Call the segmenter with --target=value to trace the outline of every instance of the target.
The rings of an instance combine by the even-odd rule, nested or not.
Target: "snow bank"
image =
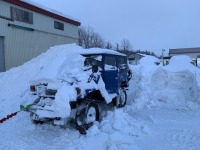
[[[198,137],[199,131],[197,127],[199,114],[190,113],[185,117],[185,111],[176,113],[176,118],[173,111],[157,107],[158,111],[151,109],[144,109],[161,103],[164,104],[168,103],[172,107],[177,104],[176,109],[184,108],[181,106],[188,106],[192,111],[196,107],[198,110],[198,101],[199,83],[200,74],[198,69],[190,64],[190,60],[185,57],[173,57],[168,66],[155,65],[156,58],[145,58],[141,59],[139,66],[130,66],[133,73],[133,77],[130,82],[129,92],[127,90],[128,98],[128,105],[121,109],[117,109],[113,108],[105,113],[101,122],[97,123],[89,129],[87,136],[82,136],[75,130],[70,127],[65,129],[61,129],[57,127],[48,125],[42,125],[34,126],[30,121],[29,115],[25,113],[19,113],[16,117],[9,120],[1,125],[0,131],[4,136],[0,144],[0,149],[13,149],[14,146],[16,150],[23,149],[55,149],[106,149],[139,149],[136,142],[140,141],[138,145],[142,149],[149,149],[149,146],[156,150],[155,146],[159,145],[161,149],[166,149],[165,145],[169,150],[173,144],[176,145],[178,140],[178,147],[173,149],[179,149],[187,144],[186,149],[191,148],[191,138],[198,150],[200,142],[192,137]],[[45,75],[45,68],[53,62],[60,64],[56,58],[67,58],[67,54],[81,48],[73,45],[63,45],[50,48],[47,52],[21,66],[12,69],[4,73],[0,73],[0,119],[9,114],[18,110],[22,98],[27,92],[29,85],[29,81],[34,79],[38,80]],[[65,65],[66,62],[54,71],[57,73],[49,75],[51,71],[46,70],[48,74],[48,81],[63,78],[68,79],[71,74],[67,74],[59,71],[64,67],[78,76],[79,70],[73,70],[73,66],[78,64],[71,63],[72,67]],[[63,101],[69,99],[73,99],[74,91],[68,91],[73,95],[63,95],[67,87],[62,87],[52,83],[47,86],[56,88],[60,87],[60,94],[58,93],[57,98]],[[170,136],[165,134],[162,136],[163,132],[171,132]],[[152,115],[149,110],[155,111]],[[38,73],[44,71],[44,75]],[[169,138],[171,138],[171,145],[169,143]],[[153,122],[156,122],[156,124],[149,124]],[[73,57],[73,59],[82,59]],[[154,130],[150,127],[153,125]],[[192,125],[189,124],[192,120]],[[164,125],[160,126],[161,122]],[[147,137],[146,142],[144,137]],[[183,116],[179,118],[180,114]],[[54,143],[52,146],[52,140]]]
[[[53,89],[57,91],[53,105],[49,109],[54,111],[53,115],[58,116],[63,118],[69,117],[70,113],[70,101],[76,101],[77,94],[75,90],[77,87],[81,89],[81,94],[83,97],[86,93],[86,90],[93,89],[100,90],[102,95],[109,104],[116,95],[110,94],[106,91],[104,82],[102,80],[99,72],[94,74],[95,75],[100,77],[100,78],[97,84],[92,80],[88,83],[88,79],[92,73],[92,70],[84,71],[84,63],[85,57],[82,55],[93,54],[100,54],[105,53],[117,55],[121,55],[125,56],[125,55],[112,50],[102,49],[98,48],[84,49],[74,44],[70,44],[68,45],[64,45],[53,47],[48,50],[50,54],[55,51],[60,51],[55,58],[53,58],[37,72],[30,82],[33,85],[44,84],[48,84],[48,89]],[[36,115],[44,117],[45,113],[49,118],[49,113],[47,108],[46,113],[41,111],[37,111]],[[28,94],[23,99],[23,105],[31,104],[32,100],[29,102],[27,99]]]
[[[199,98],[200,82],[199,78],[200,76],[200,70],[191,63],[191,59],[187,56],[175,56],[171,58],[169,65],[165,66],[160,65],[158,66],[155,65],[154,62],[159,61],[155,58],[145,56],[147,57],[142,58],[138,66],[133,66],[133,71],[135,75],[133,78],[135,78],[139,81],[134,81],[139,84],[134,88],[139,91],[139,101],[136,97],[136,107],[141,108],[148,107],[154,105],[158,102],[161,102],[177,104],[178,106],[183,105],[186,107],[193,107],[193,103],[199,102]]]
[[[29,89],[30,84],[34,84],[46,82],[53,83],[53,81],[61,79],[61,78],[69,82],[72,82],[72,77],[76,78],[83,81],[85,83],[92,72],[82,73],[83,63],[83,57],[79,55],[89,53],[81,47],[80,47],[75,44],[68,44],[66,45],[61,45],[52,47],[46,52],[33,59],[18,67],[9,70],[3,73],[0,73],[0,94],[1,92],[0,101],[2,104],[0,107],[2,111],[1,116],[7,115],[7,112],[13,112],[19,110],[20,103],[26,100],[26,94]],[[89,85],[94,88],[98,88],[105,89],[104,83],[99,84],[99,87],[96,86],[96,82]],[[105,96],[109,103],[113,97],[113,95],[108,95],[105,91],[101,93]],[[100,48],[93,48],[88,50],[89,51],[95,54],[100,52]],[[110,54],[121,54],[112,50],[105,50],[104,48],[103,52]],[[85,89],[87,86],[82,83],[81,88]],[[59,86],[57,85],[49,84],[49,86]]]
[[[141,59],[139,65],[135,66],[129,66],[132,68],[133,76],[132,80],[130,81],[130,85],[131,97],[134,98],[127,102],[131,104],[134,100],[134,105],[139,108],[148,107],[154,105],[158,101],[162,101],[167,103],[176,102],[180,100],[184,103],[186,101],[200,101],[198,98],[199,97],[200,77],[199,79],[200,74],[199,69],[191,64],[191,60],[186,56],[180,56],[172,57],[170,61],[169,65],[165,66],[154,64],[160,60],[152,56],[146,56]],[[76,54],[84,53],[87,54],[88,52],[83,50],[82,48],[73,44],[63,45],[52,47],[46,52],[19,67],[14,68],[4,73],[0,73],[0,87],[1,95],[0,100],[2,104],[1,106],[2,114],[6,114],[7,111],[10,112],[18,110],[21,102],[25,94],[29,89],[29,85],[33,83],[45,81],[45,80],[49,82],[49,88],[54,87],[53,86],[58,88],[59,86],[53,84],[53,81],[62,78],[72,83],[71,78],[73,74],[77,78],[83,81],[87,79],[86,76],[90,75],[90,73],[86,74],[80,74],[81,67],[83,60],[81,56]],[[109,101],[113,96],[103,92],[104,95]],[[99,53],[99,49],[92,48],[94,49],[87,50],[95,53]],[[116,52],[108,49],[107,53],[115,54]],[[104,88],[105,85],[103,83],[97,88]],[[85,84],[81,85],[83,89],[87,88]],[[80,60],[80,64],[74,63]],[[55,64],[61,67],[54,67]],[[95,84],[92,85],[96,89]],[[69,96],[71,100],[73,96]],[[62,72],[63,69],[66,72]],[[102,50],[105,52],[107,50]],[[56,70],[51,70],[54,68]],[[11,102],[6,102],[9,100]],[[62,60],[66,59],[66,61]]]
[[[171,58],[168,65],[164,67],[166,68],[165,69],[171,72],[176,72],[183,71],[187,70],[195,74],[197,72],[199,72],[199,69],[191,63],[192,61],[190,57],[185,55],[178,55],[180,56],[175,56]]]
[[[153,66],[157,64],[158,63],[159,65],[160,61],[158,58],[157,58],[153,56],[150,56],[146,55],[145,57],[141,58],[141,60],[139,62],[140,65],[145,66],[146,66],[145,69],[146,68],[149,68],[149,67],[146,67],[149,66],[153,67],[151,66]],[[153,69],[151,68],[149,69]]]
[[[151,96],[157,100],[168,103],[176,103],[183,104],[188,101],[194,101],[197,97],[197,83],[194,75],[189,71],[185,70],[186,71],[172,72],[166,71],[165,68],[157,70],[152,76],[151,81],[151,90],[153,95]]]
[[[160,62],[160,60],[153,56],[146,56],[142,58],[141,59],[138,65],[134,65],[131,67],[133,74],[132,80],[130,83],[131,86],[130,91],[133,92],[132,96],[130,97],[134,97],[134,100],[135,102],[133,107],[137,107],[139,109],[146,108],[144,107],[149,107],[153,101],[151,101],[151,98],[152,92],[150,89],[151,83],[151,79],[152,75],[160,66],[155,63]]]
[[[48,63],[46,63],[42,65],[41,70],[37,73],[36,73],[34,78],[30,79],[34,82],[34,81],[38,81],[40,83],[42,82],[60,79],[69,80],[69,77],[77,77],[77,79],[80,79],[85,78],[85,72],[83,72],[83,66],[85,58],[80,54],[86,54],[84,55],[91,54],[100,54],[104,53],[116,55],[120,55],[125,56],[125,55],[120,53],[113,50],[102,49],[98,48],[84,49],[74,44],[67,44],[69,45],[64,45],[56,46],[51,48],[47,51],[48,55],[41,57],[48,59],[49,56],[56,54],[54,58],[49,59]],[[88,73],[86,76],[88,77]]]

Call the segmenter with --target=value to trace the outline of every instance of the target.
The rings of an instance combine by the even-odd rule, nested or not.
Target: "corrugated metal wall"
[[[4,58],[5,60],[4,53],[4,38],[0,36],[0,72],[6,71],[5,70],[5,61]]]
[[[200,57],[200,53],[179,53],[175,54],[174,52],[174,54],[170,54],[170,56],[175,56],[182,55],[186,55],[190,57],[191,58],[198,58],[199,55]]]
[[[6,70],[11,69],[10,68],[18,66],[31,59],[46,51],[49,47],[56,45],[70,43],[77,43],[78,39],[78,27],[74,25],[67,23],[63,22],[65,27],[65,31],[54,29],[54,23],[55,19],[45,16],[41,14],[30,11],[28,11],[33,13],[33,25],[15,21],[11,21],[4,19],[0,18],[0,36],[4,37],[5,62],[5,64]],[[0,0],[0,16],[10,18],[10,8],[11,4],[5,2]],[[10,26],[7,25],[10,24],[31,28],[35,30],[34,31],[30,31]],[[17,6],[11,5],[15,7]],[[61,22],[63,21],[58,21]]]

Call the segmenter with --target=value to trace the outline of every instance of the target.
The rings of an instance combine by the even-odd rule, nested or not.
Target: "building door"
[[[4,50],[4,38],[0,36],[0,72],[6,71],[5,70],[5,63]]]

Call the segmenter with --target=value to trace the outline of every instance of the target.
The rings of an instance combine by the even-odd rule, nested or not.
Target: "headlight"
[[[37,91],[36,90],[36,89],[35,85],[31,85],[30,87],[30,91],[33,92]]]

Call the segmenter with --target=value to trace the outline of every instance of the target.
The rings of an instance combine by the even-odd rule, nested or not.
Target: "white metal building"
[[[80,22],[74,19],[64,16],[57,12],[49,10],[38,5],[25,0],[0,0],[0,72],[7,70],[13,67],[18,66],[31,59],[46,51],[50,47],[55,45],[71,43],[78,43],[78,26],[80,26]]]

